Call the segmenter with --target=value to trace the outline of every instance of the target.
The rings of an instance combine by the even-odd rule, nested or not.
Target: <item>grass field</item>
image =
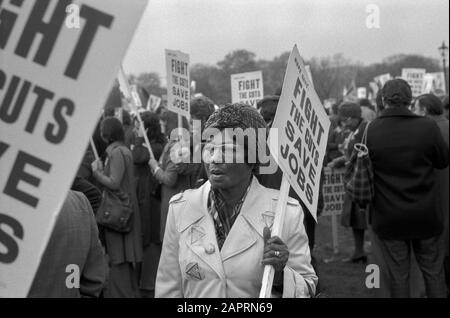
[[[353,250],[353,241],[352,232],[350,228],[341,227],[338,216],[338,242],[339,252],[335,255],[333,251],[331,221],[331,217],[319,217],[319,222],[316,228],[316,242],[314,250],[314,254],[317,260],[320,280],[320,293],[317,297],[332,298],[366,298],[375,297],[374,290],[366,288],[365,283],[366,276],[365,269],[365,264],[360,263],[356,264],[343,262],[344,259],[351,257]],[[370,242],[366,239],[365,249],[370,257]]]

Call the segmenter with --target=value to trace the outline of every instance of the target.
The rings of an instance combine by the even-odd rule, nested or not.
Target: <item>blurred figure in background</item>
[[[170,198],[176,194],[193,187],[191,178],[190,171],[186,171],[189,165],[177,165],[178,161],[178,151],[182,151],[183,145],[177,132],[178,126],[178,117],[176,113],[170,111],[166,111],[161,115],[160,120],[163,128],[162,130],[166,135],[168,141],[163,150],[160,160],[150,159],[148,163],[154,176],[161,184],[161,211],[160,234],[161,242],[164,237],[164,234]],[[189,132],[189,126],[185,117],[182,117],[182,124],[185,132]]]
[[[161,218],[161,186],[159,182],[152,174],[148,165],[150,154],[143,137],[142,130],[138,128],[138,134],[135,140],[135,144],[132,151],[134,161],[136,181],[136,189],[142,225],[143,245],[144,252],[140,280],[141,293],[143,297],[154,297],[154,292],[156,275],[159,258],[161,251],[160,226]],[[159,160],[166,142],[166,138],[161,131],[158,114],[146,111],[140,114],[155,159]]]
[[[364,98],[359,100],[359,105],[361,108],[361,113],[362,111],[361,117],[367,122],[369,122],[375,119],[376,117],[376,113],[374,110],[373,106],[369,100],[370,99]]]
[[[105,256],[99,239],[96,221],[88,200],[82,193],[70,190],[58,216],[50,238],[41,260],[40,264],[29,292],[28,297],[37,298],[68,298],[91,297],[99,297],[107,279],[108,268]],[[79,270],[79,286],[75,288],[65,285],[70,273],[66,272],[68,265],[77,266]],[[75,274],[75,268],[68,268]],[[76,283],[77,276],[74,280],[70,282]]]
[[[382,101],[385,108],[381,115],[370,124],[367,135],[367,145],[373,166],[375,195],[372,205],[371,222],[374,233],[374,242],[381,251],[384,262],[384,268],[389,276],[389,289],[392,297],[410,297],[410,259],[413,251],[425,281],[427,298],[446,297],[445,277],[443,264],[445,255],[442,234],[444,226],[441,210],[437,202],[439,195],[435,190],[436,178],[435,169],[445,169],[448,165],[449,157],[448,148],[437,125],[433,120],[415,115],[408,110],[412,99],[412,93],[409,84],[400,78],[386,82],[382,90]]]
[[[418,97],[414,105],[414,112],[416,115],[429,117],[435,121],[441,132],[443,138],[448,147],[449,144],[449,122],[444,113],[444,108],[440,99],[436,96],[432,94],[425,94]],[[445,255],[444,266],[447,288],[447,294],[448,296],[449,284],[449,167],[445,168],[444,170],[436,170],[438,182],[436,186],[436,189],[439,193],[438,201],[441,205],[444,223],[444,233],[443,231]]]
[[[354,150],[354,145],[361,142],[367,123],[362,117],[362,113],[361,108],[358,104],[350,102],[344,102],[339,107],[339,115],[345,128],[349,129],[351,132],[344,143],[344,153],[341,157],[335,158],[327,165],[332,168],[342,168],[349,161]],[[364,241],[365,231],[367,228],[367,215],[369,207],[360,207],[357,203],[353,202],[348,194],[345,194],[344,205],[341,218],[341,222],[343,226],[352,228],[355,246],[353,256],[347,261],[356,262],[367,262],[367,257],[364,248]]]
[[[191,121],[190,123],[192,135],[190,149],[191,147],[191,158],[190,163],[187,163],[194,170],[191,175],[193,188],[199,188],[208,178],[203,163],[194,163],[194,158],[201,158],[204,142],[202,139],[202,133],[204,130],[205,124],[208,119],[215,110],[213,101],[205,96],[200,96],[192,99],[190,103],[190,117]],[[195,121],[201,125],[194,124],[194,120]],[[186,165],[186,163],[180,163],[179,165]]]
[[[100,226],[101,233],[105,246],[106,252],[109,258],[110,277],[105,292],[105,297],[112,298],[128,298],[139,297],[138,278],[138,267],[142,260],[142,246],[141,221],[136,194],[134,175],[133,158],[131,152],[124,144],[124,131],[122,125],[118,119],[113,117],[108,117],[103,120],[101,124],[101,136],[106,142],[108,146],[106,150],[107,158],[104,169],[101,160],[94,161],[92,165],[93,175],[102,186],[113,191],[119,190],[125,193],[130,197],[133,209],[132,226],[132,230],[128,233],[122,233]]]
[[[124,131],[124,142],[126,146],[130,149],[132,144],[133,145],[134,145],[136,136],[135,134],[134,125],[132,122],[132,120],[131,116],[129,112],[123,109],[122,112],[122,123]]]

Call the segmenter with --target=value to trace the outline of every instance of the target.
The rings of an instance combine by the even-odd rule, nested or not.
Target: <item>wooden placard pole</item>
[[[332,235],[333,251],[334,254],[338,254],[339,253],[338,236],[338,230],[337,215],[333,213],[331,216]]]
[[[290,185],[287,176],[283,173],[279,196],[276,207],[276,212],[273,224],[271,234],[273,236],[281,236],[283,228],[285,216],[285,213]],[[271,294],[274,276],[275,272],[274,267],[270,265],[266,265],[264,269],[262,284],[260,292],[260,298],[271,298]]]
[[[131,90],[129,84],[124,71],[122,65],[120,66],[119,77],[119,83],[120,83],[124,86],[123,89],[126,90],[124,93],[125,96],[131,98],[132,102],[133,103],[136,110],[136,114],[144,139],[145,142],[149,151],[150,157],[151,159],[155,159],[150,143],[148,139],[142,119],[138,110],[136,109],[138,108],[133,98],[132,99]]]
[[[94,154],[95,159],[98,160],[100,159],[94,142],[92,136],[90,138],[90,144]]]

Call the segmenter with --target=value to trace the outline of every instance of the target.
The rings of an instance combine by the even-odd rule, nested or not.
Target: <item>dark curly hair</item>
[[[214,102],[212,100],[205,96],[201,96],[191,99],[190,106],[190,112],[191,116],[196,118],[197,119],[201,120],[202,125],[202,129],[208,119],[215,110],[214,106]]]
[[[147,136],[150,142],[153,141],[164,144],[166,139],[164,135],[161,131],[161,127],[159,121],[159,117],[156,113],[148,111],[145,111],[140,114],[142,120],[144,125],[144,127],[147,131]]]

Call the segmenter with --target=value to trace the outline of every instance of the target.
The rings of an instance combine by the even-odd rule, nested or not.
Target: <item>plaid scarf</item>
[[[239,214],[247,194],[250,188],[250,184],[242,197],[234,206],[230,206],[225,200],[218,190],[211,189],[209,194],[208,201],[208,210],[213,218],[216,232],[216,236],[219,249],[220,251],[236,219]]]

